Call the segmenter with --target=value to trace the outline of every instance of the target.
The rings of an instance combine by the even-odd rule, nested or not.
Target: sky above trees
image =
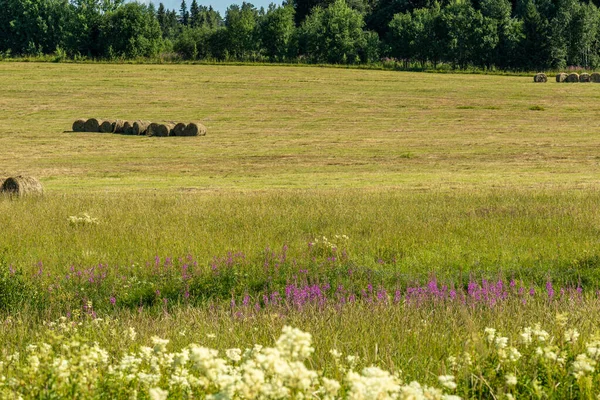
[[[211,6],[223,16],[225,15],[225,12],[228,6],[232,4],[236,4],[241,5],[243,0],[238,1],[234,0],[203,0],[199,1],[199,5]],[[163,0],[162,2],[167,9],[180,10],[181,0]],[[253,1],[249,1],[257,8],[263,7],[266,9],[271,2],[279,5],[281,2],[270,0],[257,0]],[[139,2],[148,3],[153,2],[157,8],[161,0],[145,0]],[[186,1],[188,4],[188,7],[192,0]]]

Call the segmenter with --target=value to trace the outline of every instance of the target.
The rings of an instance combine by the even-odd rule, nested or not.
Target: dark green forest
[[[512,70],[543,70],[567,68],[597,68],[600,64],[600,0],[585,2],[571,0],[290,0],[282,5],[259,9],[248,3],[229,6],[224,16],[194,0],[189,5],[183,0],[179,10],[167,10],[161,2],[158,6],[118,0],[0,0],[0,56],[4,58],[52,55],[55,60],[117,60],[140,59],[230,61],[353,64],[392,62],[407,68],[445,67],[458,69],[471,68]]]

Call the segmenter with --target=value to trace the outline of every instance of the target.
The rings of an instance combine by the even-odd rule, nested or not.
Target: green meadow
[[[493,361],[474,338],[490,325],[516,339],[518,329],[541,321],[557,339],[565,333],[556,312],[570,312],[570,319],[589,339],[597,329],[600,252],[600,84],[534,84],[531,77],[397,72],[333,68],[272,66],[67,64],[0,62],[0,178],[22,174],[38,177],[45,189],[43,197],[0,197],[0,289],[2,358],[46,337],[41,323],[64,317],[82,324],[79,340],[99,341],[113,356],[140,348],[113,329],[85,328],[97,318],[118,319],[114,326],[135,328],[142,346],[154,335],[169,338],[175,351],[193,341],[219,349],[273,344],[285,324],[313,333],[316,350],[306,365],[340,381],[344,374],[328,351],[333,348],[361,357],[356,368],[374,365],[435,386],[438,376],[452,373],[446,358],[471,346],[484,357],[479,372],[455,372],[460,397],[485,398],[510,394],[536,399],[538,379],[547,398],[585,398],[600,385],[598,374],[582,385],[571,369],[542,370],[533,361],[522,369],[528,377],[521,386],[506,386]],[[209,131],[205,137],[152,137],[70,132],[74,119],[91,117],[162,121],[202,121]],[[511,297],[502,305],[491,303],[483,283],[484,298],[461,303],[405,300],[408,308],[389,306],[397,293],[435,281],[459,291],[480,280],[502,280]],[[338,285],[366,301],[340,311],[336,302],[278,303],[271,308],[263,296],[284,295],[291,285],[319,285],[329,300],[335,298]],[[154,386],[166,387],[176,399],[183,394],[162,380]],[[74,222],[72,217],[90,215],[94,223]],[[556,285],[556,301],[551,295],[546,282]],[[140,397],[149,396],[148,388],[139,384]],[[350,383],[338,395],[351,396]],[[533,290],[530,301],[523,293]]]

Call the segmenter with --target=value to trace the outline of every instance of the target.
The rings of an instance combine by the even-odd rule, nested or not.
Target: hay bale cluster
[[[600,73],[595,72],[590,74],[584,72],[580,74],[574,73],[566,74],[568,73],[560,73],[556,75],[556,82],[561,83],[565,82],[568,83],[572,83],[579,82],[584,83],[591,82],[600,83]],[[547,82],[542,78],[546,75],[541,73],[534,76],[534,82]]]
[[[125,120],[107,120],[96,118],[78,119],[72,124],[72,132],[91,132],[110,133],[130,135],[139,135],[163,137],[176,136],[205,136],[207,132],[206,128],[202,123],[198,122],[183,123],[169,122],[160,123],[140,120],[132,122]]]
[[[22,176],[20,175],[15,177],[10,177],[5,180],[0,188],[0,193],[3,194],[19,196],[32,195],[43,195],[43,188],[39,180],[33,177],[27,176]]]

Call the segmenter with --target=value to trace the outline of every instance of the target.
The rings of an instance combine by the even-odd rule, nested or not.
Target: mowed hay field
[[[178,351],[193,342],[220,350],[252,347],[256,343],[273,347],[286,324],[313,334],[314,354],[306,348],[306,337],[290,333],[277,346],[304,343],[302,361],[320,375],[343,383],[337,397],[373,399],[377,390],[399,384],[399,379],[361,369],[372,365],[465,398],[593,398],[600,386],[600,376],[585,367],[596,359],[579,359],[585,341],[595,341],[600,313],[600,84],[535,84],[529,77],[371,71],[336,67],[0,63],[0,177],[31,175],[40,179],[45,195],[19,198],[0,197],[0,358],[10,365],[15,350],[23,355],[12,371],[0,369],[0,373],[15,379],[0,380],[0,395],[154,398],[149,391],[154,385],[169,391],[171,398],[199,398],[217,391],[219,378],[207,389],[185,389],[169,377],[183,379],[181,370],[165,366],[164,344],[153,335],[170,340],[168,351]],[[76,118],[200,121],[209,129],[206,136],[165,138],[67,132]],[[72,376],[86,376],[61,386],[59,355],[76,366],[79,352],[57,349],[69,342],[97,344],[109,352],[112,373],[92,375],[105,363]],[[161,364],[160,381],[131,380],[115,373],[122,355],[153,346],[152,360],[145,360],[140,368],[152,375],[148,365]],[[27,344],[51,341],[57,350],[32,372]],[[349,369],[360,372],[373,392],[356,397]],[[568,361],[541,365],[532,341],[544,347],[545,357],[558,354]],[[314,398],[327,398],[323,382],[294,393],[311,393]],[[454,375],[458,388],[437,376]],[[32,382],[18,388],[9,382]]]
[[[0,99],[0,176],[31,175],[40,178],[46,192],[44,200],[0,201],[1,242],[8,262],[28,268],[40,261],[58,267],[74,264],[141,262],[157,255],[174,257],[189,254],[207,260],[230,251],[260,253],[267,247],[290,246],[290,251],[303,251],[308,241],[320,235],[348,234],[353,255],[367,265],[382,259],[399,259],[404,273],[477,269],[494,271],[539,265],[555,268],[598,255],[600,163],[600,101],[600,88],[593,85],[534,84],[531,78],[476,75],[448,75],[325,68],[180,65],[96,65],[0,63],[3,90]],[[93,117],[158,120],[202,120],[209,129],[207,137],[159,139],[106,134],[63,133],[77,117]],[[69,226],[68,217],[85,212],[101,220],[99,227],[82,232]]]

